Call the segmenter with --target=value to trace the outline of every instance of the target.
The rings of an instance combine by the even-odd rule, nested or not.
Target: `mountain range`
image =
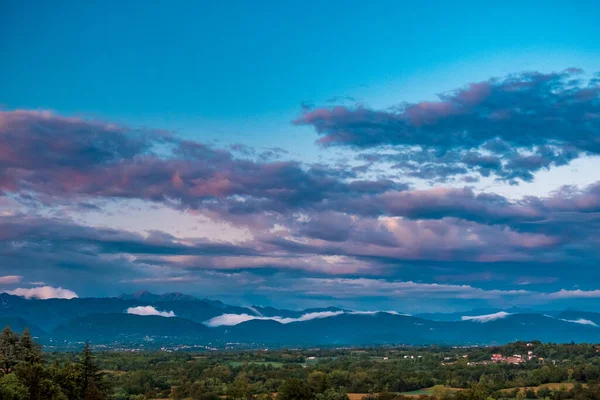
[[[600,313],[575,310],[555,311],[542,313],[531,309],[481,309],[460,313],[411,315],[388,311],[372,312],[348,310],[334,307],[299,310],[290,310],[256,306],[240,307],[179,293],[155,294],[143,291],[114,298],[85,298],[37,300],[20,297],[4,293],[0,294],[0,324],[20,331],[27,327],[44,343],[58,347],[89,341],[96,344],[160,346],[169,345],[196,345],[218,348],[235,344],[248,347],[311,346],[424,345],[434,344],[457,345],[482,345],[499,344],[520,340],[538,340],[546,342],[600,342]]]

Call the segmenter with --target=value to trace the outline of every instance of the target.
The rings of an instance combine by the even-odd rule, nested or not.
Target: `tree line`
[[[347,393],[364,393],[364,400],[405,400],[410,398],[402,393],[427,388],[419,398],[426,400],[479,400],[517,398],[534,398],[556,400],[570,399],[583,400],[600,399],[600,346],[587,344],[568,344],[516,343],[494,348],[458,348],[440,347],[420,348],[312,349],[257,351],[188,352],[106,351],[93,353],[88,342],[81,353],[45,353],[27,329],[19,334],[6,327],[0,335],[0,400],[144,400],[169,398],[175,400],[349,400]],[[519,365],[486,363],[492,353],[525,354],[532,349],[538,357]],[[539,386],[555,382],[553,387]]]
[[[42,347],[34,341],[28,329],[19,334],[6,327],[0,334],[0,399],[5,400],[103,400],[111,398],[109,385],[97,365],[89,343],[86,343],[82,352],[76,360],[60,362],[56,361],[50,364],[46,363]]]

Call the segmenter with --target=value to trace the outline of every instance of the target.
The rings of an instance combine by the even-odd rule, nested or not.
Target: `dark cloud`
[[[130,159],[149,152],[154,144],[170,140],[169,136],[155,131],[126,131],[122,128],[113,125],[56,116],[48,112],[22,111],[0,112],[0,142],[2,150],[0,154],[0,168],[5,169],[34,170],[44,168],[73,168],[84,169],[102,165],[123,159]]]
[[[515,204],[497,195],[476,195],[468,190],[399,193],[402,197],[390,202],[403,217],[361,216],[340,211],[310,212],[271,219],[266,214],[259,217],[261,224],[250,224],[252,237],[236,243],[174,237],[159,231],[148,232],[144,235],[113,229],[84,226],[63,219],[18,215],[0,217],[0,260],[19,269],[5,270],[75,288],[80,286],[64,284],[94,277],[96,283],[117,279],[142,284],[147,280],[176,276],[178,282],[195,283],[204,270],[248,271],[301,272],[305,276],[398,276],[404,279],[429,279],[435,271],[461,276],[487,276],[486,273],[516,278],[524,271],[531,275],[539,268],[560,277],[562,282],[588,278],[600,278],[593,267],[600,257],[597,233],[600,228],[600,219],[596,210],[598,206],[597,186],[582,190],[566,188],[547,199],[529,198]],[[239,217],[245,222],[254,214]],[[275,222],[281,226],[273,231]]]
[[[439,101],[414,103],[406,103],[393,110],[373,110],[360,106],[354,107],[313,108],[305,111],[294,123],[313,126],[322,137],[319,142],[326,146],[347,146],[361,150],[389,146],[396,151],[397,167],[411,175],[425,179],[434,180],[467,173],[465,169],[487,176],[491,174],[508,181],[522,180],[531,181],[536,170],[562,165],[585,154],[600,155],[600,86],[597,79],[584,80],[579,78],[581,70],[569,69],[559,73],[544,74],[535,72],[512,75],[502,79],[494,79],[470,85],[452,92],[439,95]],[[391,155],[372,155],[372,159],[389,160]],[[424,165],[424,154],[428,159]]]
[[[291,161],[265,162],[264,158],[271,158],[282,153],[278,148],[270,149],[258,155],[258,161],[235,158],[230,152],[193,141],[185,141],[167,134],[153,131],[139,132],[122,127],[70,118],[57,117],[48,113],[13,111],[0,114],[0,191],[26,196],[33,196],[48,203],[87,198],[123,198],[176,203],[183,208],[198,208],[217,199],[235,199],[239,201],[260,202],[261,206],[279,209],[310,207],[329,198],[362,194],[370,190],[377,192],[398,187],[396,183],[389,181],[348,184],[345,179],[357,177],[355,172],[319,165],[307,166]],[[254,150],[244,146],[234,145],[235,151],[254,155]]]
[[[219,266],[216,257],[239,257],[228,264],[236,267],[290,265],[302,269],[298,258],[330,256],[349,257],[344,268],[361,257],[382,257],[400,262],[407,260],[534,260],[542,254],[566,260],[578,258],[577,249],[589,249],[590,257],[596,257],[594,231],[598,223],[595,213],[600,212],[600,185],[593,185],[582,190],[566,187],[547,198],[528,197],[514,202],[493,193],[477,193],[470,188],[411,190],[406,185],[384,179],[365,179],[350,168],[317,164],[307,166],[291,161],[265,162],[235,158],[230,152],[158,132],[130,132],[124,128],[30,112],[4,112],[1,120],[0,139],[7,149],[0,154],[1,173],[11,184],[3,186],[4,192],[30,202],[38,201],[53,205],[63,201],[80,209],[94,209],[95,200],[118,199],[138,199],[156,202],[248,228],[253,238],[251,242],[234,245],[196,241],[189,246],[180,245],[174,238],[158,237],[156,232],[145,238],[112,231],[90,232],[72,226],[36,225],[33,221],[17,226],[13,220],[4,220],[5,231],[26,232],[40,239],[28,243],[52,243],[51,236],[67,250],[79,249],[104,254],[143,254],[147,256],[190,256],[188,265]],[[500,157],[469,151],[463,154],[447,153],[438,155],[451,165],[457,160],[471,167],[489,170],[498,169]],[[520,156],[512,161],[527,170],[543,162],[544,157]],[[436,170],[434,149],[419,151],[419,161],[427,161]],[[496,140],[488,143],[496,153],[504,151],[503,142]],[[538,147],[539,154],[552,156],[552,149]],[[413,162],[404,155],[397,155],[396,162]],[[306,263],[309,270],[322,261],[315,259]],[[55,149],[51,154],[41,152],[44,147]],[[23,154],[19,157],[14,156],[13,147]]]
[[[214,256],[225,255],[235,256],[242,255],[257,255],[257,250],[238,245],[200,240],[187,240],[185,245],[171,235],[158,231],[150,231],[146,236],[121,230],[106,228],[96,228],[77,224],[68,220],[56,218],[46,218],[38,216],[15,215],[0,217],[0,227],[2,231],[0,235],[0,246],[6,252],[17,249],[31,251],[39,250],[50,253],[73,252],[94,255],[106,254],[157,255],[176,255],[180,256],[193,255],[210,255]]]

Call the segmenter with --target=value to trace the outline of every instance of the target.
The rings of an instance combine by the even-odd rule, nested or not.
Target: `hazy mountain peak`
[[[123,294],[119,296],[120,299],[129,300],[135,300],[148,302],[171,301],[190,301],[197,300],[194,296],[181,293],[182,292],[175,292],[160,294],[155,294],[150,292],[146,290],[141,290],[131,294]]]

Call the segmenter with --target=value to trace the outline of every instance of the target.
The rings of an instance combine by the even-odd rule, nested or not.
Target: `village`
[[[526,356],[519,354],[514,354],[511,356],[505,356],[499,353],[492,354],[490,361],[496,363],[502,363],[513,364],[517,365],[531,360],[536,359],[543,362],[545,360],[541,357],[537,357],[532,350],[528,350]],[[532,348],[533,344],[531,343],[527,343],[527,348]]]
[[[532,359],[536,358],[540,361],[543,361],[544,359],[540,357],[536,357],[533,351],[529,351],[526,357],[519,354],[515,354],[511,356],[504,356],[501,354],[493,354],[490,359],[492,362],[499,363],[519,364]]]
[[[496,353],[492,354],[489,360],[479,361],[469,361],[466,363],[468,366],[485,365],[496,363],[500,363],[518,365],[535,359],[540,362],[544,362],[544,357],[537,357],[534,353],[533,349],[527,350],[527,355],[520,354],[504,355],[500,353]],[[441,363],[441,365],[451,365],[456,364],[459,359],[468,359],[468,354],[454,357],[444,357],[444,359]],[[527,343],[527,348],[532,348],[533,344],[531,343]]]

